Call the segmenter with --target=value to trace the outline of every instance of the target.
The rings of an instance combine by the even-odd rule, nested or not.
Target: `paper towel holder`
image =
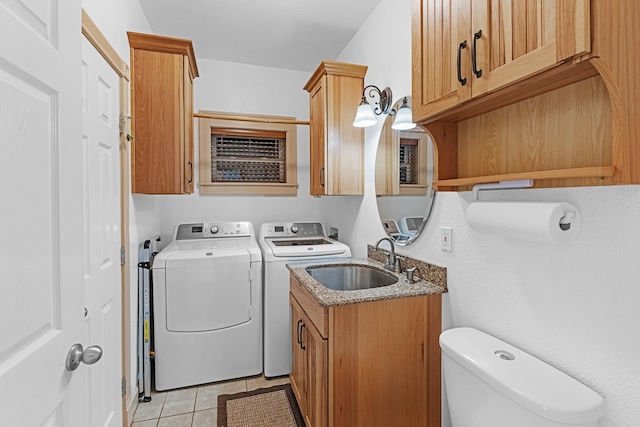
[[[500,181],[496,183],[484,183],[475,185],[472,190],[472,201],[479,201],[479,192],[482,190],[518,189],[533,187],[534,180],[529,179],[527,180],[520,180]],[[567,231],[571,228],[571,223],[576,217],[576,212],[572,211],[566,211],[563,217],[560,218],[559,223],[560,230]]]
[[[533,186],[534,180],[529,179],[527,180],[518,180],[500,181],[496,183],[486,183],[474,185],[472,192],[473,197],[471,201],[478,201],[479,197],[479,190],[489,190],[512,189],[516,189],[529,188]]]
[[[565,231],[569,230],[571,226],[571,222],[575,219],[576,215],[576,213],[572,211],[566,211],[564,216],[559,220],[559,226],[561,230]]]

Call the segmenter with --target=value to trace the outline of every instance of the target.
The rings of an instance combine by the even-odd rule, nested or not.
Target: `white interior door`
[[[121,381],[122,375],[121,340],[120,209],[119,154],[119,77],[87,39],[82,36],[82,129],[84,201],[84,284],[86,313],[84,342],[103,347],[102,360],[88,370],[87,384],[89,403],[86,407],[86,426],[103,427],[121,425],[122,421]]]
[[[86,405],[85,391],[87,366],[82,364],[76,371],[65,370],[67,352],[74,343],[88,344],[83,341],[84,294],[83,289],[82,177],[81,112],[80,60],[81,56],[80,1],[0,0],[0,135],[0,426],[69,426],[85,426],[83,409]]]

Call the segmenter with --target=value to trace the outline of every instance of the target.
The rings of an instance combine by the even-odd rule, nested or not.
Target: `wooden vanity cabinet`
[[[191,41],[152,35],[127,32],[131,49],[131,107],[133,124],[132,129],[132,192],[151,194],[175,194],[194,193],[193,84],[193,79],[199,76]]]
[[[430,427],[441,425],[441,362],[438,338],[441,331],[441,295],[420,296],[328,307],[322,306],[292,275],[290,300],[292,315],[293,368],[290,380],[307,427],[339,426],[362,427],[401,425]]]
[[[368,67],[364,66],[331,61],[323,61],[303,88],[310,93],[310,195],[364,195],[364,130],[352,126],[364,87],[364,77]]]
[[[502,88],[551,68],[567,60],[590,52],[590,0],[524,1],[481,0],[412,0],[413,114],[417,123],[476,97]]]

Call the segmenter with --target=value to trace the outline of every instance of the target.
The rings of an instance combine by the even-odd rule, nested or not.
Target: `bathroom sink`
[[[344,291],[349,290],[357,290],[374,288],[386,286],[396,283],[398,280],[394,275],[372,268],[366,266],[344,265],[330,266],[309,267],[305,269],[313,278],[325,287],[334,290]]]

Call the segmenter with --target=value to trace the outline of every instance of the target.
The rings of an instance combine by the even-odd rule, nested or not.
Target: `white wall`
[[[130,390],[132,399],[137,399],[137,383],[136,378],[137,360],[135,352],[137,348],[137,288],[138,274],[137,269],[139,244],[145,240],[160,232],[160,217],[155,197],[146,195],[129,194],[129,226],[130,240],[127,250],[130,275],[130,317],[131,321],[130,336],[132,376],[126,380]],[[122,59],[129,63],[129,46],[126,32],[130,31],[146,33],[153,33],[138,1],[120,0],[112,0],[107,2],[98,0],[83,0],[81,5]]]
[[[309,98],[303,88],[311,73],[209,60],[197,58],[200,77],[194,80],[194,109],[235,113],[291,116],[301,120],[308,120]],[[236,220],[252,221],[257,235],[261,223],[274,221],[323,220],[323,200],[309,196],[309,126],[300,124],[297,128],[297,177],[299,185],[297,197],[285,196],[234,196],[200,195],[198,189],[193,195],[161,196],[157,198],[158,208],[161,213],[161,227],[165,244],[169,241],[176,224],[193,221]],[[196,142],[196,171],[199,163],[198,146]],[[199,180],[196,173],[196,189]],[[197,57],[198,46],[194,46]]]
[[[633,221],[640,210],[640,186],[621,187],[502,191],[482,198],[567,201],[580,209],[583,223],[580,236],[568,247],[557,247],[481,235],[470,230],[463,217],[469,200],[469,193],[438,193],[425,234],[414,244],[399,251],[448,268],[449,293],[443,299],[443,327],[471,326],[495,335],[537,356],[590,386],[607,400],[607,413],[600,426],[607,427],[637,425],[640,415],[640,339],[640,311],[635,307],[640,299],[640,222]],[[374,170],[377,140],[382,124],[382,117],[379,125],[365,130],[365,195],[361,197],[325,197],[318,199],[309,196],[308,127],[298,126],[298,197],[220,196],[133,196],[131,200],[131,245],[160,231],[167,237],[175,224],[185,221],[213,219],[247,219],[256,226],[267,221],[320,219],[327,226],[337,226],[356,257],[366,257],[366,247],[385,235],[378,218],[374,186]],[[308,118],[308,95],[302,88],[310,73],[305,73],[198,59],[201,77],[195,80],[195,109],[295,116],[303,120]],[[384,0],[337,59],[370,66],[364,83],[393,88],[395,99],[411,93],[410,0]],[[83,0],[83,6],[121,55],[128,60],[127,30],[151,32],[137,1],[101,2],[97,0]],[[440,226],[453,227],[453,253],[444,253],[439,250]]]
[[[437,194],[433,212],[423,236],[413,245],[399,249],[404,253],[447,268],[449,293],[443,299],[443,325],[445,329],[458,326],[471,326],[496,336],[540,358],[589,386],[605,398],[607,413],[599,425],[606,427],[638,425],[640,417],[640,312],[638,305],[640,298],[640,222],[636,220],[640,211],[640,186],[510,190],[484,195],[482,199],[550,201],[566,201],[577,207],[582,215],[582,231],[570,246],[553,246],[484,235],[470,230],[464,218],[471,194],[446,192]],[[395,99],[410,91],[410,0],[383,0],[374,13],[340,55],[339,60],[369,65],[365,83],[392,87]],[[374,157],[382,120],[378,127],[366,129],[366,195],[362,198],[341,198],[330,202],[335,211],[327,213],[329,221],[343,228],[353,228],[347,240],[356,256],[365,256],[366,244],[372,244],[385,234],[378,220],[374,191]],[[439,239],[441,226],[453,227],[453,253],[440,252]],[[443,425],[449,425],[446,416]]]

